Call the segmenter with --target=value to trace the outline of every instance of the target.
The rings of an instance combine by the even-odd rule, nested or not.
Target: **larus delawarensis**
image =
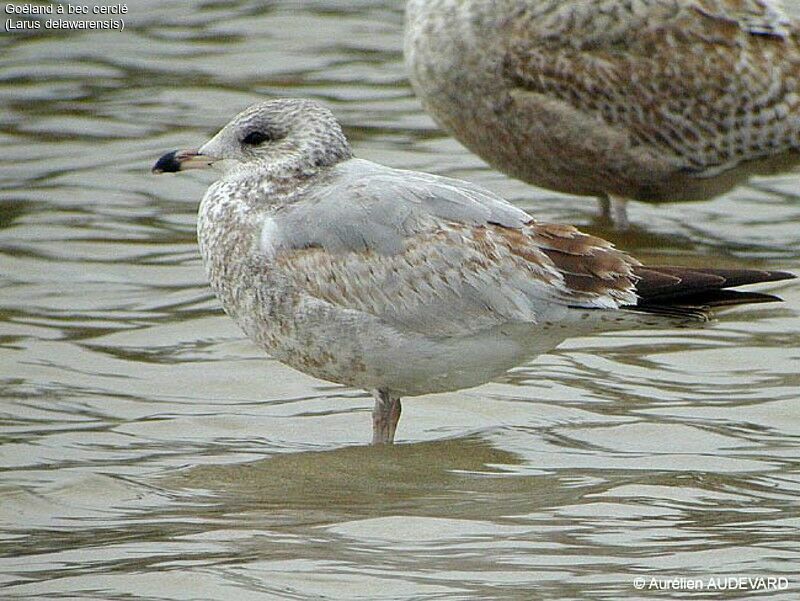
[[[353,157],[349,144],[331,112],[310,100],[282,99],[259,103],[243,111],[201,148],[167,153],[154,166],[155,173],[219,166],[225,174],[208,188],[199,208],[198,239],[207,276],[224,309],[256,344],[285,364],[322,379],[374,392],[373,443],[392,443],[403,396],[455,390],[482,384],[553,348],[568,337],[616,329],[666,325],[704,319],[712,306],[777,300],[775,296],[727,289],[744,284],[787,279],[791,274],[765,271],[646,267],[602,239],[581,233],[571,226],[542,223],[488,191],[466,182],[412,171],[397,170]]]
[[[408,0],[406,18],[405,55],[411,81],[429,114],[445,129],[495,168],[526,182],[560,192],[604,198],[604,209],[622,229],[627,226],[626,199],[656,202],[705,199],[721,194],[755,174],[768,174],[794,167],[800,160],[800,27],[772,0]]]

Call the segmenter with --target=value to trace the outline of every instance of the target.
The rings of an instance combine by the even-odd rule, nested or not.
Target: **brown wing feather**
[[[367,251],[338,253],[315,247],[281,253],[275,261],[299,287],[317,299],[361,311],[436,335],[461,335],[512,320],[535,321],[550,304],[583,308],[614,309],[620,308],[702,319],[708,307],[778,299],[768,295],[727,290],[735,286],[792,278],[792,274],[771,271],[666,267],[646,267],[610,243],[568,226],[531,221],[517,229],[494,224],[475,226],[452,222],[442,223],[439,229],[407,238],[401,253],[384,255]]]
[[[568,304],[578,305],[582,301],[595,300],[603,298],[616,302],[627,302],[634,289],[634,268],[640,264],[627,254],[614,248],[611,243],[603,239],[581,232],[574,227],[560,224],[540,223],[531,221],[517,236],[516,245],[533,245],[540,255],[544,255],[562,276],[569,293]]]

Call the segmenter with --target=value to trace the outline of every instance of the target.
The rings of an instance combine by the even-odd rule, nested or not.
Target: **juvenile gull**
[[[529,183],[565,193],[601,197],[605,213],[621,228],[627,227],[626,198],[654,202],[708,199],[731,189],[754,174],[769,174],[794,167],[800,160],[800,26],[773,0],[408,0],[406,17],[405,56],[411,82],[426,109],[445,130],[497,169]]]
[[[482,384],[539,354],[550,351],[568,337],[610,330],[704,321],[712,306],[779,300],[766,294],[728,290],[739,285],[791,278],[791,274],[765,271],[645,267],[607,242],[564,225],[541,223],[487,190],[460,180],[389,168],[355,157],[338,123],[328,110],[310,100],[286,99],[258,103],[244,110],[200,149],[168,152],[152,168],[156,173],[219,166],[225,174],[208,189],[199,208],[198,239],[207,276],[224,309],[256,344],[280,361],[314,377],[373,391],[373,443],[393,443],[402,397],[455,390]]]

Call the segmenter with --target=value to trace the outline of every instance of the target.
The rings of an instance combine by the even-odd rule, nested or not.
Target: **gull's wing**
[[[771,0],[598,0],[591,2],[576,1],[531,3],[508,21],[503,69],[519,94],[557,101],[628,136],[631,144],[670,156],[678,167],[702,175],[712,176],[745,162],[797,148],[800,136],[800,49],[796,24],[785,15],[779,3]]]
[[[388,254],[402,251],[404,236],[434,228],[438,221],[445,220],[472,225],[498,224],[508,227],[519,227],[531,219],[528,214],[487,190],[464,181],[414,171],[398,170],[360,159],[352,159],[333,168],[324,181],[315,182],[314,190],[303,196],[303,201],[286,205],[275,216],[288,246],[299,248],[310,245],[318,245],[332,251],[367,250]]]
[[[461,182],[418,173],[378,168],[355,177],[340,177],[317,193],[278,211],[265,222],[261,249],[272,254],[276,266],[307,294],[343,308],[365,312],[403,328],[435,336],[465,335],[504,323],[556,321],[564,317],[569,306],[611,308],[636,302],[632,269],[638,263],[605,241],[567,226],[535,223],[528,215],[485,190]]]

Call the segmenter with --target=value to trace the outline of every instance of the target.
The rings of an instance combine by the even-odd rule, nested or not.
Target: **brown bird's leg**
[[[372,444],[393,444],[396,429],[401,413],[401,403],[400,399],[383,390],[374,390],[373,394],[375,401],[373,412],[373,435]]]
[[[613,195],[609,195],[610,211],[611,220],[616,230],[625,231],[630,228],[630,224],[627,212],[627,198]]]
[[[630,226],[627,213],[627,198],[609,194],[609,195],[598,198],[600,210],[600,217],[605,221],[612,223],[616,230],[623,231],[628,230]]]

